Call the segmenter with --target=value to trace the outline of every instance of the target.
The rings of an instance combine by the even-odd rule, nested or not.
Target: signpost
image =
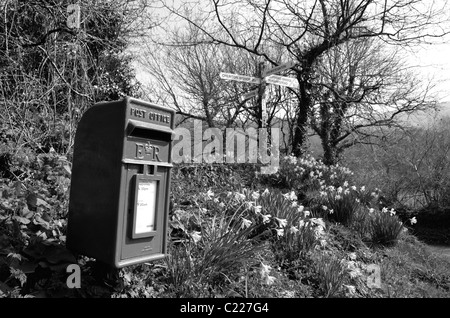
[[[256,84],[260,84],[261,83],[261,79],[254,77],[242,75],[235,74],[229,73],[223,73],[223,72],[219,74],[220,78],[227,80],[233,80],[243,82]]]
[[[244,101],[253,97],[257,96],[259,92],[259,88],[253,90],[248,92],[242,96],[241,95],[241,100]]]
[[[293,61],[288,62],[274,67],[270,69],[261,70],[260,77],[254,77],[236,74],[220,72],[219,77],[226,80],[231,80],[255,84],[259,84],[258,88],[248,92],[240,97],[241,101],[245,101],[253,97],[259,96],[261,103],[261,107],[262,127],[265,127],[267,118],[266,109],[266,99],[267,95],[265,91],[265,84],[273,84],[288,87],[294,88],[298,87],[298,82],[293,78],[280,76],[275,74],[293,67],[297,64]]]
[[[279,85],[282,86],[290,87],[294,88],[298,87],[298,83],[295,78],[286,77],[275,75],[270,75],[265,79],[266,83]]]

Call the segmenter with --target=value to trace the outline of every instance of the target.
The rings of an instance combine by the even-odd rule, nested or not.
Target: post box
[[[68,218],[67,239],[67,247],[76,253],[88,256],[117,268],[163,258],[167,253],[167,235],[171,163],[171,153],[175,114],[174,110],[136,99],[127,97],[120,101],[102,102],[96,104],[85,112],[79,123],[75,138]]]

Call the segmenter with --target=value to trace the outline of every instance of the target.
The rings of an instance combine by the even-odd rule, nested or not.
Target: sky
[[[432,78],[436,84],[436,92],[438,95],[438,101],[442,103],[445,102],[450,102],[450,38],[447,43],[431,45],[427,45],[416,49],[415,53],[406,54],[406,60],[412,65],[417,66],[416,71],[424,77],[424,79]]]

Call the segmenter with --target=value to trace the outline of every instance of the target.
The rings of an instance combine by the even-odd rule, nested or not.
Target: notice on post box
[[[142,181],[138,183],[137,191],[138,189],[136,207],[135,224],[134,233],[137,234],[147,233],[155,230],[155,217],[156,201],[157,185],[157,181]]]

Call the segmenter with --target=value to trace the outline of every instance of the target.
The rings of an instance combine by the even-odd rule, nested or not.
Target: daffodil
[[[282,219],[275,217],[275,218],[278,222],[280,227],[285,227],[287,225],[287,221],[286,219]]]
[[[208,199],[212,199],[210,198],[214,197],[214,192],[210,191],[212,190],[210,188],[206,193],[207,200]]]
[[[242,218],[242,222],[241,229],[247,228],[251,226],[252,222],[253,221],[247,220],[249,219]]]
[[[267,223],[270,222],[271,215],[269,214],[265,215],[262,215],[263,221],[263,223]]]
[[[245,195],[237,192],[235,194],[235,200],[240,201],[245,200]]]
[[[201,237],[201,232],[196,231],[192,231],[190,234],[191,238],[193,239],[194,243],[198,243],[196,242],[200,241]]]
[[[298,232],[299,230],[297,227],[293,226],[291,226],[289,230],[289,233],[294,234]]]
[[[265,284],[270,285],[272,285],[274,283],[275,279],[275,277],[273,276],[267,275],[265,278]]]
[[[414,217],[410,219],[411,226],[412,225],[413,225],[417,223],[417,221],[416,217]]]
[[[261,262],[261,266],[260,273],[262,277],[268,276],[272,268],[270,268],[272,267]]]

